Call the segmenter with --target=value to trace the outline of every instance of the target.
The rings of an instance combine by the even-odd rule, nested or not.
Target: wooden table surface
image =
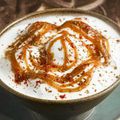
[[[0,0],[0,30],[1,30],[8,24],[14,20],[27,14],[33,12],[38,9],[41,4],[42,3],[45,1],[41,0]],[[105,2],[99,6],[91,10],[97,12],[106,16],[107,16],[112,19],[119,24],[120,27],[120,0],[105,0]],[[81,0],[77,0],[78,3]]]

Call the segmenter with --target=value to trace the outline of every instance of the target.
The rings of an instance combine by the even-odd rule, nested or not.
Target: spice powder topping
[[[109,55],[109,47],[108,40],[99,32],[84,22],[79,18],[77,18],[64,22],[61,26],[57,26],[57,25],[45,22],[36,22],[28,26],[26,31],[25,33],[18,36],[16,41],[9,46],[6,52],[6,57],[10,60],[12,68],[15,78],[15,82],[19,84],[19,83],[30,80],[39,79],[56,89],[60,92],[76,92],[81,90],[88,86],[91,80],[93,74],[94,68],[95,70],[98,66],[107,65],[108,65]],[[62,63],[56,62],[55,54],[55,50],[52,49],[59,43],[57,43],[58,41],[61,45],[58,49],[58,50],[63,56],[58,59],[62,61]],[[86,52],[87,56],[84,60],[80,60],[80,56],[82,56],[82,52],[80,55],[78,51],[83,47],[84,47],[83,51]],[[79,42],[80,45],[76,45],[75,42]],[[56,73],[64,73],[61,75]]]

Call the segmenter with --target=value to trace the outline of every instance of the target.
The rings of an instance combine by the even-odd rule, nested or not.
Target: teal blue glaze
[[[120,117],[120,84],[107,98],[98,105],[96,107],[94,112],[90,118],[90,119],[87,120],[117,120],[118,117]]]

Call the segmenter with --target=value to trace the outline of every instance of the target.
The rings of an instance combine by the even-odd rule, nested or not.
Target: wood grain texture
[[[43,6],[43,3],[46,4],[44,0],[0,0],[0,30],[1,30],[7,25],[14,20],[27,14],[37,10],[41,5],[42,4]],[[97,7],[92,10],[93,11],[97,12],[106,16],[107,16],[112,19],[119,24],[120,27],[120,0],[106,0],[104,3]],[[80,0],[77,0],[75,1],[79,3],[74,4],[76,5],[80,5]],[[53,8],[53,7],[47,4],[45,7],[48,8]],[[74,6],[77,7],[79,6]]]

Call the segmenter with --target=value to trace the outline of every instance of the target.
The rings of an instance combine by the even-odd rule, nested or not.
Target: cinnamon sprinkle
[[[20,35],[17,39],[13,44],[8,47],[11,48],[6,51],[6,57],[10,60],[12,68],[12,70],[15,75],[15,82],[19,84],[19,83],[23,82],[26,84],[28,79],[34,79],[38,78],[56,89],[60,92],[74,92],[79,91],[83,89],[87,86],[88,86],[91,80],[92,76],[93,70],[102,64],[102,65],[106,65],[108,64],[109,56],[109,46],[108,41],[101,33],[94,29],[92,27],[85,23],[80,19],[75,19],[67,21],[60,26],[53,24],[45,22],[40,22],[38,21],[30,25],[27,29],[28,29],[27,33]],[[81,41],[83,46],[88,50],[89,55],[89,59],[85,60],[76,67],[70,72],[60,77],[56,75],[49,74],[49,72],[56,71],[60,72],[64,72],[68,70],[76,65],[78,61],[78,55],[77,46],[70,40],[69,35],[75,38],[75,35],[71,35],[68,31],[62,29],[67,28],[68,28],[80,35],[79,40],[80,41]],[[51,50],[53,46],[58,40],[61,42],[62,49],[64,54],[63,61],[63,65],[59,65],[54,63],[55,57],[54,59],[54,55]],[[56,30],[57,32],[62,31],[60,36],[55,38],[51,41],[52,36],[44,43],[41,42],[40,38],[46,34],[48,32],[53,30]],[[38,48],[41,44],[42,47],[39,48],[40,53],[40,57],[36,59],[31,55],[32,53],[27,49],[32,46],[37,46]],[[21,68],[19,63],[15,56],[15,54],[19,48],[21,45],[22,47],[22,54],[19,55],[18,59],[22,58],[25,63],[26,69]],[[69,44],[74,54],[74,58],[73,60],[69,60],[66,42]],[[28,52],[30,57],[29,56],[29,60],[34,68],[35,69],[31,69],[26,56],[26,52]],[[90,47],[84,42],[80,40],[84,37],[86,41],[90,41],[92,43]],[[89,30],[90,31],[95,34],[91,38],[88,34]],[[93,65],[92,66],[88,71],[84,72],[84,71],[89,65]],[[37,80],[35,87],[42,82],[38,81]],[[65,93],[64,95],[60,95],[60,96],[63,100],[65,97]],[[39,34],[35,35],[36,31],[37,31],[40,30]],[[101,56],[104,60],[103,64],[102,62],[101,64]],[[76,79],[73,78],[79,75],[80,73],[80,76]],[[49,45],[46,49],[46,46],[49,41]],[[75,87],[69,87],[76,85],[74,84],[78,85]],[[82,83],[83,78],[85,78],[85,79]],[[67,64],[70,62],[71,61],[71,64]],[[35,71],[37,70],[38,72]]]

